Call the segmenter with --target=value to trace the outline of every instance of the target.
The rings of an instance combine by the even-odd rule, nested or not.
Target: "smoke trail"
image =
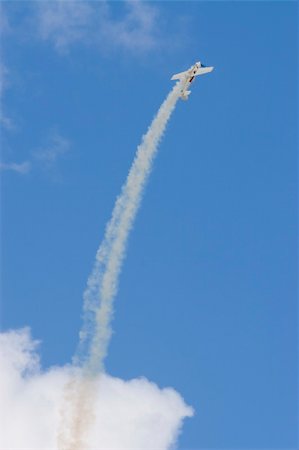
[[[83,442],[93,414],[93,401],[92,388],[104,370],[104,361],[112,332],[111,327],[111,320],[113,313],[113,301],[117,292],[118,284],[118,279],[125,254],[128,237],[141,201],[144,188],[151,170],[153,161],[168,121],[179,97],[181,81],[174,86],[161,106],[137,150],[135,158],[129,172],[127,179],[115,204],[111,218],[107,225],[104,238],[97,252],[95,263],[84,293],[83,318],[83,326],[80,332],[80,340],[78,348],[73,360],[74,366],[78,368],[65,391],[65,402],[70,405],[70,412],[67,408],[62,411],[62,428],[59,432],[58,445],[61,450],[82,450],[87,447]],[[65,430],[65,422],[70,424]]]
[[[113,300],[116,294],[118,285],[118,279],[125,253],[128,236],[133,224],[152,165],[158,146],[171,114],[179,97],[180,83],[178,83],[164,101],[137,150],[136,155],[120,195],[116,201],[112,216],[107,226],[104,239],[98,250],[94,267],[87,283],[87,287],[84,293],[84,323],[80,335],[79,349],[74,359],[75,363],[86,363],[91,373],[99,373],[104,369],[103,362],[106,355],[111,333],[110,323],[113,312]]]

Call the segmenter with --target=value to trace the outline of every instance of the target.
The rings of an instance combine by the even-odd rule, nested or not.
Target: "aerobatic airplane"
[[[182,81],[182,85],[181,94],[180,96],[182,100],[187,100],[191,92],[191,91],[187,89],[189,88],[195,77],[195,76],[200,75],[211,72],[214,68],[215,67],[208,67],[204,66],[201,62],[196,62],[195,65],[186,71],[176,74],[171,77],[171,80],[180,80]]]

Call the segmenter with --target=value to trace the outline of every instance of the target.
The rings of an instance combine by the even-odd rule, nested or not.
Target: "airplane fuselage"
[[[198,63],[197,63],[186,72],[186,76],[184,85],[181,91],[181,98],[183,99],[187,99],[189,94],[190,93],[187,93],[191,84],[194,80],[198,69],[200,67]]]
[[[191,68],[184,72],[179,73],[172,76],[171,80],[180,80],[182,84],[181,93],[181,99],[186,100],[187,100],[191,92],[189,89],[194,80],[194,79],[197,75],[201,75],[212,71],[214,67],[208,67],[204,66],[201,62],[196,62]]]

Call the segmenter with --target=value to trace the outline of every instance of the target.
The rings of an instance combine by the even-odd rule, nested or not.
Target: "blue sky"
[[[297,93],[297,2],[266,2],[157,2],[146,4],[132,24],[123,2],[71,4],[67,13],[55,10],[56,23],[50,20],[53,11],[49,3],[3,2],[1,141],[2,155],[2,330],[30,325],[34,338],[42,340],[42,359],[44,367],[69,362],[74,351],[81,322],[82,293],[116,197],[125,178],[142,135],[171,87],[170,77],[198,60],[215,67],[214,72],[195,81],[189,102],[179,102],[164,137],[129,244],[127,257],[122,271],[113,327],[114,333],[106,363],[108,372],[124,379],[145,376],[160,386],[173,386],[196,411],[196,416],[185,422],[179,449],[232,448],[296,448],[298,444],[297,385],[297,261],[296,246],[297,226],[296,203]]]

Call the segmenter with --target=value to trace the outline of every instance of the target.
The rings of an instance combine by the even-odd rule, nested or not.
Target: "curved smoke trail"
[[[107,353],[107,349],[111,335],[111,319],[113,312],[113,301],[117,292],[119,275],[124,257],[129,234],[142,198],[143,191],[152,167],[153,160],[157,152],[158,146],[166,127],[167,123],[179,97],[180,83],[178,83],[164,101],[137,150],[135,158],[129,172],[127,179],[115,204],[111,218],[107,225],[104,238],[97,252],[94,267],[87,283],[87,287],[84,293],[84,321],[80,336],[79,348],[74,359],[75,364],[86,365],[91,373],[99,373],[104,369],[103,361]]]
[[[168,121],[179,97],[181,86],[181,81],[174,86],[161,106],[137,149],[136,155],[120,194],[116,201],[111,218],[107,225],[104,238],[96,254],[96,258],[92,272],[88,279],[87,287],[84,293],[83,322],[78,349],[74,357],[75,374],[65,390],[65,403],[69,405],[62,412],[61,428],[58,439],[58,446],[60,450],[85,450],[84,438],[93,416],[93,405],[94,395],[92,394],[95,382],[104,370],[104,362],[112,332],[111,327],[111,321],[113,313],[113,303],[118,287],[118,280],[125,253],[128,237],[141,201],[144,188],[150,174],[154,158]]]

